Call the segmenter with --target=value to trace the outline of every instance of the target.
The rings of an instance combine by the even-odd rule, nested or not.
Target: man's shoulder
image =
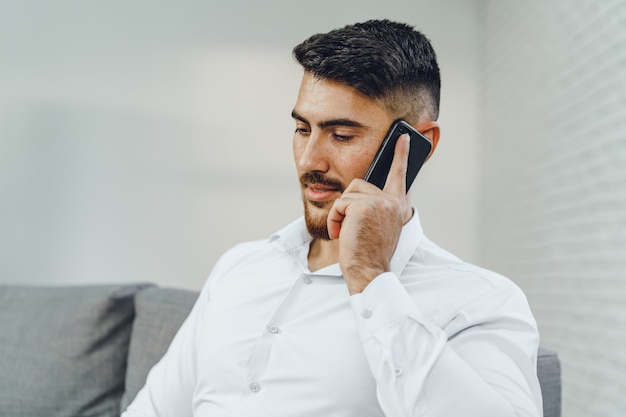
[[[266,251],[270,248],[270,243],[268,239],[248,241],[239,243],[232,247],[223,254],[218,261],[217,266],[226,267],[224,266],[236,264],[256,254]]]
[[[482,282],[486,287],[496,288],[517,287],[512,280],[506,276],[492,270],[470,263],[462,261],[445,264],[445,268],[453,275],[463,279],[473,279],[478,282]]]
[[[406,273],[401,278],[406,288],[424,313],[445,330],[449,337],[475,324],[500,322],[515,317],[517,321],[522,321],[534,328],[534,320],[530,311],[526,297],[521,288],[510,278],[497,272],[464,261],[444,252],[428,254],[424,257],[418,256],[414,257],[407,267]]]
[[[425,238],[407,266],[403,275],[403,279],[406,283],[413,282],[418,286],[424,286],[431,289],[436,299],[443,298],[447,299],[447,305],[460,307],[469,303],[481,302],[485,299],[507,299],[511,297],[525,300],[525,296],[519,286],[510,278],[498,272],[464,261]]]
[[[494,271],[463,260],[425,238],[413,257],[412,262],[418,264],[427,271],[437,272],[444,274],[453,279],[472,280],[483,283],[489,287],[516,286],[508,277]]]

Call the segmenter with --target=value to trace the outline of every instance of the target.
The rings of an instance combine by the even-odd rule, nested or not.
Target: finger
[[[381,191],[379,188],[371,183],[359,178],[354,178],[349,184],[343,192],[342,196],[354,195],[355,194],[359,195],[363,194],[367,195],[376,194]]]
[[[351,207],[371,198],[368,194],[357,192],[348,195],[344,190],[344,194],[334,202],[327,216],[327,228],[330,239],[338,239],[340,236],[340,232],[344,221]],[[370,183],[364,182],[368,187],[372,187],[379,193],[382,191]]]
[[[345,217],[345,213],[347,206],[345,201],[340,198],[333,203],[333,205],[327,217],[327,226],[329,237],[334,240],[339,238],[342,223]]]
[[[408,134],[401,135],[396,144],[394,152],[394,156],[387,179],[383,191],[401,197],[406,196],[406,175],[408,164],[408,159],[410,143]]]

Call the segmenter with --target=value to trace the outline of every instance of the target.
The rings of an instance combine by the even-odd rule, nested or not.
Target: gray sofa
[[[61,287],[0,286],[0,415],[14,417],[117,417],[140,389],[151,366],[163,355],[176,331],[189,312],[198,294],[188,290],[161,288],[148,284],[132,285],[101,285]],[[544,400],[544,416],[549,417],[560,417],[561,399],[560,365],[556,353],[542,348],[539,353],[538,369]]]

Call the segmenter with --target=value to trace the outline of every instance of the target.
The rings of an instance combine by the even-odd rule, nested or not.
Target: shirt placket
[[[250,362],[246,379],[242,388],[241,405],[243,406],[241,415],[251,416],[260,410],[258,406],[263,402],[264,392],[272,388],[267,386],[265,377],[268,371],[268,364],[273,347],[277,344],[284,335],[281,331],[281,326],[285,321],[286,316],[292,304],[298,297],[305,287],[313,283],[311,274],[302,273],[294,281],[283,299],[265,324],[264,329],[258,340]]]

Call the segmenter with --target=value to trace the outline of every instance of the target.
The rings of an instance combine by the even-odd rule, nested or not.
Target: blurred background
[[[149,281],[165,286],[199,289],[220,254],[238,242],[265,238],[301,214],[301,202],[291,154],[292,121],[290,117],[302,72],[291,58],[291,47],[312,34],[370,18],[389,18],[410,23],[428,35],[438,53],[443,79],[441,114],[442,137],[436,154],[423,169],[411,193],[428,237],[462,258],[507,275],[525,290],[539,324],[543,345],[559,352],[563,367],[564,417],[626,415],[626,206],[626,30],[626,3],[620,0],[531,2],[490,0],[458,1],[365,1],[319,0],[315,2],[238,0],[232,1],[8,1],[0,2],[0,284],[79,284]]]

